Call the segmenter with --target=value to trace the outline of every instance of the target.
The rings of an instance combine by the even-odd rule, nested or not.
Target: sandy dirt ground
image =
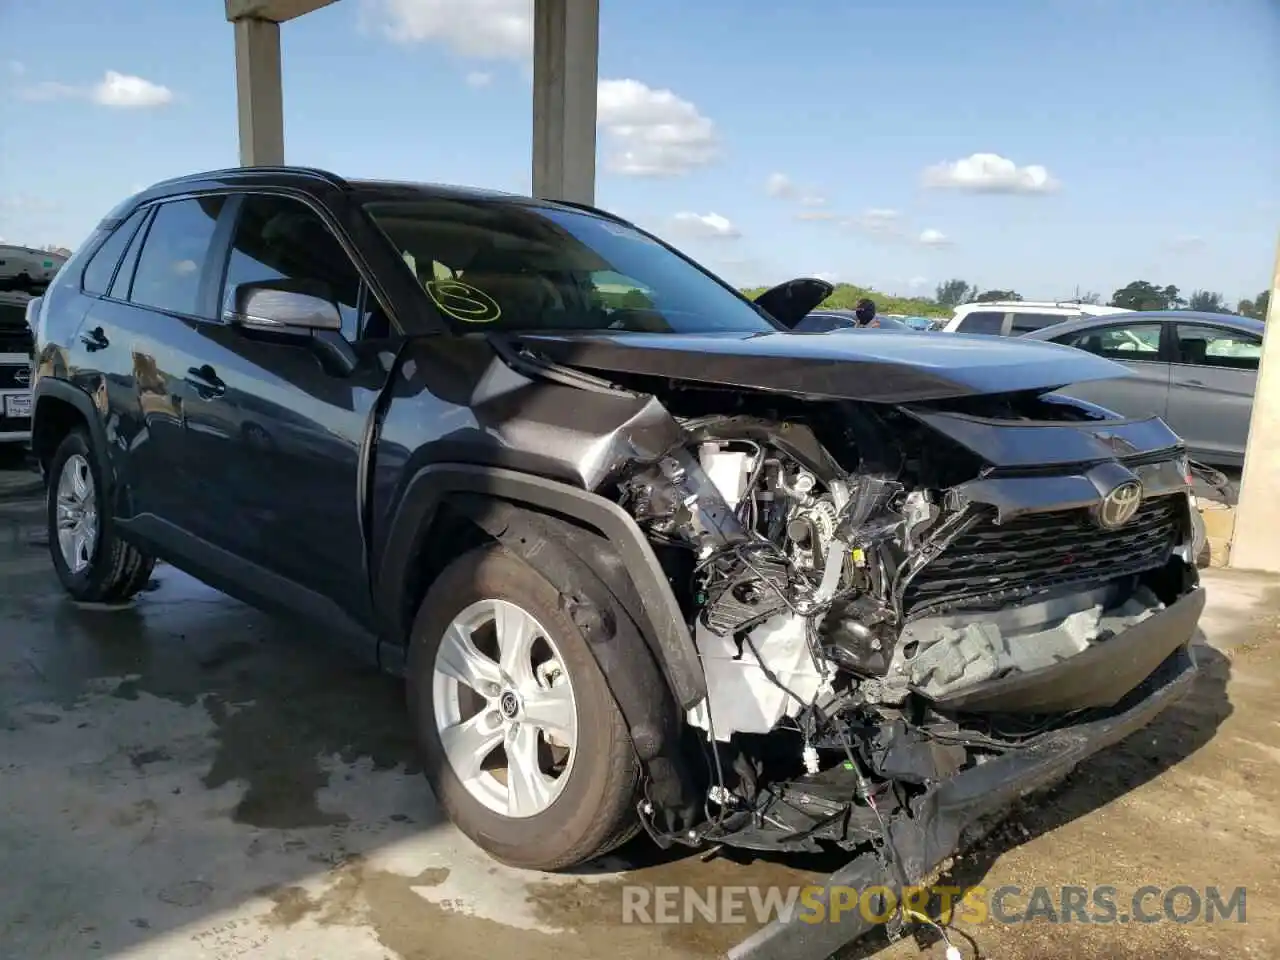
[[[795,885],[819,876],[795,864],[658,854],[641,842],[577,874],[549,876],[500,868],[442,821],[414,761],[398,685],[326,646],[313,628],[271,619],[162,566],[151,589],[125,610],[79,608],[61,596],[44,548],[30,542],[43,523],[41,501],[13,484],[0,492],[0,897],[0,956],[9,960],[106,956],[158,960],[313,960],[442,960],[715,957],[752,931],[752,923],[623,924],[624,886]],[[1192,695],[1146,730],[1087,763],[1050,794],[1032,799],[939,881],[978,889],[1111,885],[1121,913],[1142,886],[1247,887],[1246,923],[976,923],[959,918],[949,934],[966,958],[1280,957],[1280,579],[1206,571],[1210,601],[1198,650],[1203,672]],[[845,950],[843,957],[942,957],[937,935],[923,932],[890,945],[880,935]]]

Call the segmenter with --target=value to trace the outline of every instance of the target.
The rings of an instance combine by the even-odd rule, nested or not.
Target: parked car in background
[[[32,293],[40,292],[48,285],[67,258],[52,252],[19,245],[0,245],[0,291],[22,291]]]
[[[933,329],[932,319],[927,317],[919,316],[908,316],[903,318],[904,323],[912,329],[919,331],[929,331]]]
[[[947,332],[1008,336],[1017,336],[1067,321],[1085,317],[1102,316],[1125,313],[1123,309],[1069,301],[993,301],[962,304],[956,308],[952,318],[943,329]]]
[[[843,309],[813,310],[795,325],[794,331],[807,333],[832,331],[858,328],[858,322],[854,311]],[[872,323],[882,329],[915,332],[913,328],[900,318],[878,315]]]
[[[31,391],[32,335],[27,319],[27,306],[32,298],[28,294],[0,292],[0,444],[6,447],[15,443],[23,443],[29,440],[31,425]]]
[[[1153,311],[1085,318],[1027,333],[1026,338],[1062,343],[1125,364],[1136,376],[1114,380],[1075,385],[1061,392],[1100,405],[1129,417],[1160,416],[1186,443],[1193,457],[1218,466],[1242,466],[1262,345],[1264,322],[1249,317],[1181,311]]]

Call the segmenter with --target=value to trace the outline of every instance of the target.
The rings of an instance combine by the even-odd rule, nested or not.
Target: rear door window
[[[1161,322],[1143,322],[1083,330],[1054,340],[1109,359],[1121,361],[1160,361]]]
[[[1011,312],[1011,334],[1016,335],[1036,331],[1064,321],[1069,318],[1063,315],[1015,312]]]
[[[1258,370],[1262,345],[1260,339],[1243,332],[1214,327],[1176,324],[1176,349],[1175,362],[1190,365],[1253,371]]]
[[[975,334],[998,335],[1002,334],[1005,312],[981,311],[973,311],[964,316],[957,328],[957,332]]]
[[[130,294],[130,301],[138,305],[191,316],[200,316],[201,283],[216,223],[225,199],[222,195],[172,201],[162,204],[156,211],[139,256]]]
[[[85,267],[82,279],[83,292],[99,296],[106,294],[111,284],[122,255],[138,227],[147,214],[148,210],[141,210],[136,212],[118,226],[92,255]]]

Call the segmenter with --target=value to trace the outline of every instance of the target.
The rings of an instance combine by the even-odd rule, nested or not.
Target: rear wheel
[[[86,602],[124,603],[145,586],[154,566],[154,559],[118,537],[109,511],[98,495],[103,488],[100,467],[82,430],[73,430],[62,441],[49,464],[47,491],[48,542],[55,569],[64,587],[75,599]]]
[[[559,607],[557,590],[529,566],[498,546],[481,548],[456,560],[436,581],[422,605],[411,638],[408,683],[409,701],[427,776],[446,814],[465,834],[500,861],[525,868],[551,870],[566,868],[606,852],[633,835],[639,766],[625,723],[584,637]]]

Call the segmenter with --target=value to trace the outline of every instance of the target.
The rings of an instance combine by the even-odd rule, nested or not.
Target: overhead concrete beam
[[[1259,369],[1257,373],[1251,418],[1229,561],[1233,568],[1280,572],[1280,246],[1278,246],[1271,285],[1271,291]]]
[[[336,0],[225,0],[226,20],[233,21],[250,18],[280,23],[305,15],[330,4]]]
[[[248,18],[234,21],[236,81],[240,155],[241,166],[279,165],[284,163],[283,102],[279,23],[268,20]]]
[[[593,204],[595,195],[599,17],[599,0],[535,0],[534,76],[533,85],[533,192],[536,197]]]

